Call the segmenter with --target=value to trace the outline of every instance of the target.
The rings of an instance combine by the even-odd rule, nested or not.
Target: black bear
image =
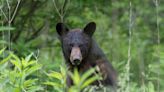
[[[79,72],[84,72],[93,67],[98,66],[102,75],[103,80],[101,80],[101,84],[106,85],[116,86],[116,73],[113,67],[109,61],[107,59],[102,51],[97,44],[93,39],[92,36],[96,29],[96,25],[94,22],[90,22],[82,29],[75,29],[69,30],[64,23],[58,23],[56,26],[57,33],[59,34],[59,38],[61,42],[62,46],[63,53],[68,67],[69,67],[70,70],[74,68],[74,67],[78,67]],[[67,80],[67,84],[68,86],[73,85],[73,83],[72,81],[68,76]],[[100,82],[95,82],[96,84],[96,85]]]

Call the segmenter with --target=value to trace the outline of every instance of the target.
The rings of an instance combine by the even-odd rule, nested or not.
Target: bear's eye
[[[84,48],[84,45],[82,44],[78,46],[81,48]]]
[[[73,44],[71,43],[68,45],[71,47],[73,47]]]

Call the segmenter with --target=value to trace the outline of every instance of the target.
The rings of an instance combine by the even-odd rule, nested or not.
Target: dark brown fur
[[[94,24],[96,23],[91,22],[83,29],[74,29],[70,31],[69,30],[65,25],[61,23],[57,24],[57,28],[56,26],[57,31],[60,36],[60,38],[62,45],[63,53],[68,67],[71,72],[74,67],[76,66],[72,64],[69,58],[70,58],[70,56],[71,48],[75,46],[80,48],[81,52],[83,58],[79,65],[77,65],[79,72],[83,73],[89,69],[94,67],[97,66],[100,68],[100,72],[102,73],[103,80],[100,82],[104,85],[107,85],[116,86],[116,73],[113,67],[97,44],[92,38],[92,36],[95,30],[96,25]],[[73,85],[73,83],[70,77],[68,76],[67,80],[67,84],[68,86]],[[98,85],[99,83],[97,80],[94,84]]]

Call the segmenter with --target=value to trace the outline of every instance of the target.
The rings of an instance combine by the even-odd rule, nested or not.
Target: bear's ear
[[[58,23],[56,26],[57,33],[61,36],[66,34],[69,30],[64,24],[65,23]]]
[[[96,29],[96,23],[95,22],[91,22],[87,24],[83,30],[83,32],[90,36],[91,37],[95,31]]]

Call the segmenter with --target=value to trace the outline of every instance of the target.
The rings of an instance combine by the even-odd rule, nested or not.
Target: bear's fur
[[[71,72],[74,67],[78,67],[78,71],[82,73],[93,67],[98,66],[102,75],[103,80],[101,80],[101,84],[105,85],[116,86],[116,73],[113,67],[109,61],[107,59],[103,52],[99,47],[95,41],[93,40],[92,36],[96,29],[96,25],[94,22],[91,22],[85,26],[84,29],[74,29],[70,30],[62,23],[58,23],[56,26],[57,33],[59,34],[59,38],[61,42],[62,46],[62,48],[65,60]],[[68,75],[67,81],[67,85],[69,86],[73,85],[73,83],[70,77]],[[92,84],[94,84],[98,85],[100,83],[97,81]]]

